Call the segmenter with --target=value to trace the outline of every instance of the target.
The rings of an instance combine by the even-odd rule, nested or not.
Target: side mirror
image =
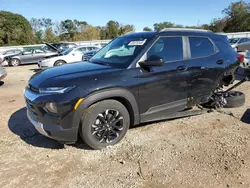
[[[141,67],[154,66],[161,66],[165,64],[165,61],[161,57],[153,55],[154,56],[151,56],[146,60],[142,62],[139,62],[139,64]]]

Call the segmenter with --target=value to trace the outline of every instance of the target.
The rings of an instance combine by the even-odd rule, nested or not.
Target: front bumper
[[[53,62],[48,61],[44,62],[43,61],[39,61],[38,63],[38,67],[41,69],[45,69],[51,67],[53,67],[54,63],[53,65]]]
[[[37,131],[41,134],[52,139],[63,142],[68,143],[74,143],[77,141],[78,127],[74,127],[70,129],[63,129],[58,125],[47,123],[42,123],[40,122],[34,117],[30,114],[29,110],[27,110],[27,116],[30,121],[34,126]]]
[[[41,134],[52,139],[67,143],[73,143],[77,141],[79,124],[74,123],[74,113],[70,111],[66,114],[62,114],[64,115],[62,117],[58,116],[53,116],[48,114],[44,111],[43,111],[41,106],[43,102],[44,98],[48,98],[48,95],[44,95],[38,94],[33,92],[28,89],[27,88],[24,92],[25,99],[27,107],[27,116],[30,121],[34,126],[37,131]]]

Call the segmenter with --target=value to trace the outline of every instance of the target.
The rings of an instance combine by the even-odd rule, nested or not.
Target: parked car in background
[[[190,29],[167,28],[159,32],[143,32],[128,34],[117,38],[96,53],[89,62],[69,64],[41,71],[30,79],[24,93],[27,106],[27,116],[38,132],[50,138],[66,143],[74,143],[81,138],[86,144],[95,149],[101,149],[116,144],[122,140],[130,126],[142,123],[166,119],[197,105],[209,102],[215,91],[221,87],[231,85],[234,81],[234,74],[243,58],[232,49],[226,38],[209,31]]]
[[[246,51],[248,52],[245,53],[244,61],[241,65],[241,67],[245,69],[246,70],[250,70],[250,49]]]
[[[55,48],[54,47],[54,51],[47,51],[40,49],[36,49],[34,50],[32,49],[28,51],[25,51],[18,55],[14,56],[11,57],[9,61],[9,65],[14,66],[18,66],[22,64],[25,64],[38,63],[39,60],[46,57],[57,56],[58,56],[58,53],[61,53]]]
[[[64,64],[77,62],[82,61],[82,57],[84,53],[90,50],[96,49],[95,50],[101,49],[95,46],[79,46],[71,48],[70,48],[60,53],[59,56],[54,57],[50,58],[45,58],[41,60],[40,60],[38,64],[39,68],[44,69],[50,67],[63,65]]]
[[[5,58],[7,56],[20,54],[22,51],[23,50],[17,49],[12,49],[14,50],[8,50],[6,51],[2,54]]]
[[[3,61],[4,63],[4,59],[3,55],[0,55],[0,81],[4,79],[7,75],[7,73],[5,69],[2,65]]]
[[[82,57],[82,61],[87,61],[93,57],[98,51],[95,50],[91,51],[85,52],[83,56]]]
[[[247,51],[250,49],[250,42],[244,42],[246,43],[242,43],[238,45],[237,50],[238,51],[240,52]]]
[[[76,47],[78,45],[74,43],[67,43],[69,42],[65,43],[61,42],[63,43],[52,43],[51,45],[53,46],[62,52],[62,51],[66,50],[70,48]]]
[[[22,54],[22,50],[7,50],[7,51],[3,53],[4,61],[2,64],[3,65],[8,65],[12,57]]]
[[[250,38],[244,37],[242,38],[233,38],[229,39],[229,42],[232,47],[235,51],[245,51],[241,49],[245,46],[242,44],[249,42],[250,42]],[[244,50],[250,49],[248,48]]]

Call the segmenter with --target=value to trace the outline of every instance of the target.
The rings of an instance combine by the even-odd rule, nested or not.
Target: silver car
[[[250,38],[245,37],[243,38],[233,38],[229,39],[229,43],[230,43],[233,49],[235,49],[235,51],[243,51],[249,49],[249,48],[244,49],[245,44],[248,43],[250,44]]]
[[[12,66],[18,66],[22,64],[25,64],[38,63],[39,60],[45,57],[50,56],[56,55],[59,53],[57,52],[45,51],[41,49],[34,49],[36,50],[26,51],[21,54],[17,56],[13,56],[10,61],[9,64]]]

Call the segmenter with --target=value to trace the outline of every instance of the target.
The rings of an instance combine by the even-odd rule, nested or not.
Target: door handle
[[[223,64],[225,62],[223,60],[219,60],[218,59],[217,64]]]
[[[189,68],[185,66],[180,66],[176,68],[178,69],[176,70],[181,71],[185,71]]]

